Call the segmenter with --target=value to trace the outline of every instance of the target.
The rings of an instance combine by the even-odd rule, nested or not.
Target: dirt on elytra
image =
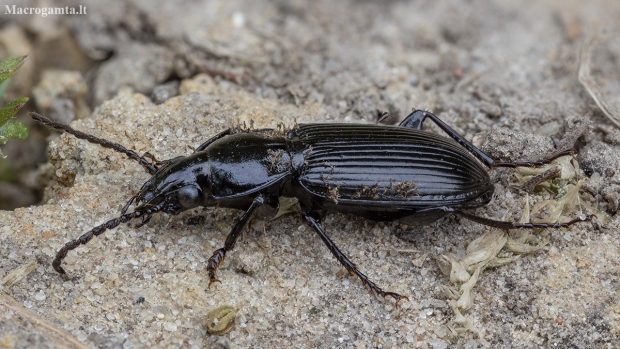
[[[39,84],[46,101],[34,100],[25,108],[56,116],[75,114],[74,128],[118,142],[141,153],[148,151],[160,160],[186,154],[212,134],[243,121],[262,127],[308,122],[373,122],[380,111],[390,111],[401,120],[412,107],[433,110],[439,117],[492,156],[515,160],[536,159],[557,150],[576,121],[588,120],[592,123],[577,143],[583,205],[595,211],[600,230],[584,223],[567,229],[533,232],[550,241],[544,248],[504,266],[484,271],[473,291],[473,307],[464,313],[477,331],[452,332],[460,326],[441,287],[449,284],[434,259],[441,254],[465,255],[467,244],[489,229],[452,216],[420,229],[337,214],[329,215],[323,223],[328,234],[356,265],[381,287],[410,297],[396,309],[392,301],[375,297],[355,278],[346,275],[314,232],[294,213],[264,225],[255,223],[219,269],[221,283],[208,290],[205,263],[240,213],[231,210],[199,209],[177,216],[158,215],[145,227],[120,226],[69,253],[64,263],[73,280],[64,281],[49,266],[56,251],[66,242],[115,216],[148,177],[141,168],[121,155],[64,135],[49,144],[49,164],[38,169],[36,150],[44,145],[46,130],[31,124],[31,132],[40,146],[12,142],[2,147],[17,168],[24,193],[31,193],[38,183],[46,182],[43,204],[0,212],[0,277],[35,260],[39,266],[15,285],[0,287],[0,342],[7,347],[45,348],[55,338],[71,337],[89,347],[199,347],[221,345],[232,347],[427,347],[612,347],[620,339],[618,210],[620,181],[619,131],[603,115],[577,79],[579,52],[587,36],[603,27],[610,33],[619,32],[620,4],[616,1],[550,1],[537,3],[402,1],[277,2],[201,1],[178,3],[136,0],[106,4],[92,0],[78,3],[88,7],[88,15],[4,15],[0,20],[0,56],[31,53],[30,60],[14,77],[8,97],[26,96]],[[617,39],[602,37],[593,49],[592,74],[610,104],[617,107],[620,88],[620,46]],[[495,170],[496,196],[491,204],[475,213],[497,219],[519,219],[526,195],[511,186],[511,170]],[[208,335],[201,325],[208,311],[228,303],[238,308],[236,324],[222,337]],[[40,83],[38,76],[49,68],[81,72],[83,79],[71,84]],[[532,205],[549,196],[536,190],[530,197]],[[199,215],[207,217],[199,225],[186,224],[189,218]],[[87,83],[88,93],[74,87]],[[60,79],[63,72],[45,75]],[[440,132],[430,123],[425,130]]]

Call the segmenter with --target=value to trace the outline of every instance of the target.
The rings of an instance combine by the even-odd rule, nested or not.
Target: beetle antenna
[[[105,148],[108,148],[124,154],[131,159],[138,161],[140,165],[144,167],[149,174],[154,174],[158,169],[158,167],[150,162],[145,158],[138,155],[135,151],[126,148],[120,144],[111,142],[74,129],[67,125],[58,122],[34,112],[28,112],[29,116],[38,122],[52,128],[71,134],[77,138],[86,140],[91,143],[97,144]]]
[[[145,215],[145,218],[140,226],[148,222],[153,213],[159,212],[165,205],[166,201],[163,201],[155,206],[153,206],[144,210],[135,211],[131,213],[121,215],[121,216],[108,221],[98,226],[87,232],[78,238],[67,243],[58,251],[52,264],[53,268],[60,274],[66,275],[65,270],[61,267],[62,260],[66,257],[67,253],[81,245],[88,243],[94,236],[100,235],[107,230],[112,229],[123,223],[127,222],[134,218],[140,217]]]

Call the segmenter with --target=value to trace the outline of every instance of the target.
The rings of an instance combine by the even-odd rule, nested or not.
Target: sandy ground
[[[10,348],[91,347],[110,348],[185,347],[416,348],[544,347],[614,348],[620,339],[618,189],[620,185],[620,135],[577,80],[578,58],[584,40],[599,31],[618,32],[619,2],[548,1],[535,3],[402,1],[285,2],[196,1],[183,3],[138,1],[110,4],[84,2],[90,12],[84,16],[4,16],[4,24],[24,28],[34,37],[33,50],[47,45],[41,34],[64,27],[75,41],[74,62],[104,60],[86,75],[89,87],[88,104],[95,107],[92,114],[71,124],[76,128],[165,159],[190,153],[192,148],[230,125],[253,120],[258,128],[305,122],[372,122],[379,111],[389,110],[402,119],[412,107],[430,109],[489,154],[507,160],[537,159],[562,147],[575,122],[592,122],[577,144],[582,171],[570,183],[583,180],[581,206],[574,207],[573,217],[586,210],[597,215],[598,229],[584,223],[565,229],[532,232],[545,247],[501,267],[485,269],[474,288],[471,309],[463,311],[466,321],[456,316],[444,289],[461,287],[442,274],[436,260],[448,254],[463,258],[469,243],[493,229],[453,216],[419,229],[395,223],[377,223],[339,214],[329,215],[323,225],[332,239],[377,285],[410,297],[396,308],[392,300],[376,297],[340,267],[316,235],[294,213],[268,223],[255,222],[218,271],[222,283],[207,290],[206,260],[221,244],[239,212],[220,209],[195,209],[174,217],[160,213],[141,229],[123,225],[70,252],[64,263],[73,280],[64,280],[49,266],[57,250],[67,241],[114,217],[148,177],[142,168],[122,155],[65,135],[49,144],[49,162],[42,171],[52,179],[46,190],[46,204],[0,212],[0,278],[34,261],[32,271],[14,285],[0,287],[0,346]],[[603,37],[593,47],[592,74],[604,97],[617,109],[620,86],[620,46],[617,39]],[[496,219],[518,219],[524,207],[525,193],[513,187],[511,170],[494,170],[497,190],[492,204],[475,212]],[[201,325],[208,311],[228,303],[239,309],[233,330],[221,336],[209,335]],[[179,81],[177,97],[150,98],[154,88],[170,81]],[[532,206],[550,196],[539,190],[529,196]],[[54,66],[35,51],[32,63]],[[194,216],[205,216],[196,226],[187,221]],[[511,252],[501,251],[502,258],[516,256]],[[428,132],[438,132],[437,127],[426,125]]]

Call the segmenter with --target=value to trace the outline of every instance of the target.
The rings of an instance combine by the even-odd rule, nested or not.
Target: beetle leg
[[[464,217],[469,220],[485,225],[505,230],[518,229],[530,229],[534,228],[549,229],[565,228],[577,223],[590,221],[597,216],[593,215],[586,215],[584,214],[568,222],[560,223],[536,223],[530,222],[522,223],[496,220],[480,217],[466,211],[460,210],[450,207],[445,206],[443,207],[433,208],[433,210],[439,210],[448,214],[452,213]]]
[[[395,117],[390,114],[392,113],[387,112],[383,112],[379,117],[375,124],[379,124],[386,120],[386,119],[391,118],[396,119]],[[403,124],[399,125],[402,126],[402,125]]]
[[[545,159],[536,161],[508,162],[499,162],[494,159],[483,152],[441,120],[435,115],[429,112],[420,110],[415,110],[400,123],[399,126],[413,129],[420,130],[424,120],[428,118],[431,120],[453,139],[456,141],[485,165],[490,168],[497,167],[508,167],[512,168],[517,167],[536,167],[551,163],[554,160],[560,157],[573,154],[574,153],[573,149],[561,151]]]
[[[396,306],[398,306],[398,302],[403,299],[409,300],[408,297],[395,293],[385,291],[379,287],[364,274],[358,270],[354,263],[351,262],[339,249],[336,245],[327,235],[324,231],[320,223],[320,219],[313,217],[310,212],[302,212],[302,216],[306,220],[307,224],[315,230],[331,252],[342,265],[350,272],[358,276],[364,284],[370,287],[375,292],[383,297],[393,297],[396,301]]]
[[[206,268],[208,272],[210,280],[208,287],[215,282],[222,282],[216,278],[216,272],[220,264],[224,261],[226,252],[232,250],[243,229],[247,224],[254,213],[258,213],[261,217],[268,217],[277,214],[279,202],[277,197],[259,194],[253,201],[250,206],[237,222],[227,237],[223,248],[217,249],[209,259]]]
[[[452,212],[468,219],[485,225],[507,230],[512,229],[518,229],[541,228],[545,229],[556,228],[564,228],[579,222],[591,221],[594,215],[582,215],[568,222],[562,223],[531,223],[533,222],[521,223],[493,220],[477,216],[468,212],[445,207],[445,212]]]
[[[152,214],[148,214],[148,215],[142,217],[141,222],[135,225],[135,227],[136,229],[141,227],[148,223],[151,219],[152,218]]]
[[[160,167],[164,165],[165,165],[166,161],[161,161],[157,160],[157,158],[149,152],[148,151],[142,154],[143,159],[144,158],[147,158],[151,160],[152,161],[151,164],[156,167]]]
[[[140,194],[133,195],[130,199],[121,210],[121,214],[124,215],[127,211],[131,205],[137,197]]]
[[[494,167],[495,160],[480,150],[436,116],[430,112],[419,110],[414,110],[411,114],[406,117],[398,126],[420,130],[425,119],[429,118],[447,134],[488,167]]]
[[[417,130],[421,130],[422,126],[424,120],[430,113],[418,110],[415,110],[402,121],[399,125],[400,127],[404,127],[413,129]]]

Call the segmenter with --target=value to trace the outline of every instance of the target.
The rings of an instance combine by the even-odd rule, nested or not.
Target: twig
[[[585,41],[581,51],[578,75],[578,81],[582,84],[601,110],[607,117],[611,121],[618,127],[620,127],[620,116],[613,113],[603,99],[598,87],[593,80],[591,76],[590,66],[591,60],[591,48],[597,39],[597,34],[592,34]]]
[[[30,324],[29,331],[35,330],[46,339],[49,347],[58,348],[87,349],[87,347],[81,343],[69,333],[64,330],[59,328],[38,315],[19,304],[16,300],[9,296],[4,294],[0,294],[0,309],[10,309],[21,317]]]
[[[543,182],[560,174],[562,169],[558,166],[554,166],[547,170],[543,173],[537,175],[528,180],[521,188],[524,192],[529,193],[533,191],[536,186]]]

